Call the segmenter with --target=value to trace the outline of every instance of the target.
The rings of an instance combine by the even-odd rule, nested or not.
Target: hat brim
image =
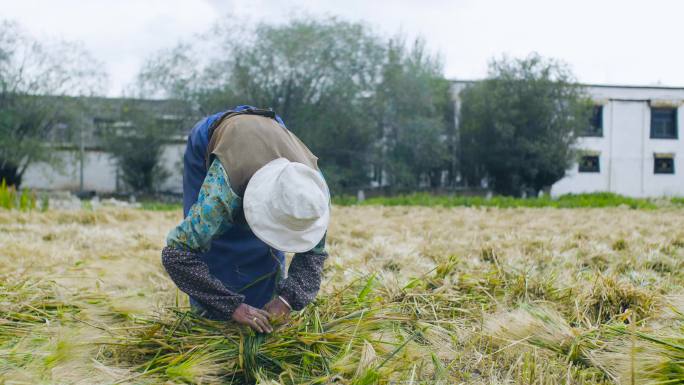
[[[323,237],[328,227],[330,216],[329,206],[324,214],[309,227],[302,230],[295,230],[278,223],[273,217],[268,207],[267,202],[273,195],[277,177],[290,162],[284,158],[279,158],[268,163],[259,169],[251,178],[245,191],[243,202],[243,208],[246,220],[253,233],[261,240],[274,249],[285,252],[293,252],[297,253],[309,251],[317,245]],[[321,186],[325,188],[325,195],[330,197],[324,180]]]

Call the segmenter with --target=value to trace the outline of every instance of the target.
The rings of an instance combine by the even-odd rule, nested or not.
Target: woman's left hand
[[[288,321],[290,313],[290,309],[283,301],[276,297],[264,306],[264,310],[265,310],[271,314],[271,319],[276,322],[280,321],[283,322]]]

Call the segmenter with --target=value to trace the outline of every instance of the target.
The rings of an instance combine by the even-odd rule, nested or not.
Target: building
[[[599,192],[605,191],[637,197],[684,196],[684,139],[680,138],[679,131],[684,122],[684,87],[585,85],[587,92],[595,103],[593,119],[577,144],[579,152],[578,162],[568,170],[565,177],[552,186],[551,194],[555,196],[570,193]],[[50,143],[58,147],[62,161],[60,165],[32,164],[25,173],[23,186],[38,189],[83,190],[103,193],[126,192],[120,177],[118,167],[110,155],[104,151],[99,133],[104,126],[113,126],[126,130],[127,122],[119,121],[118,114],[126,98],[89,98],[80,121],[71,125],[57,124],[51,132]],[[137,101],[155,114],[157,118],[169,124],[169,140],[165,146],[162,162],[171,175],[159,188],[161,192],[182,193],[182,158],[187,134],[199,115],[185,103],[168,100]],[[453,81],[453,94],[457,128],[460,103],[459,93],[472,81]]]
[[[135,102],[138,107],[152,112],[158,121],[162,123],[169,133],[167,142],[163,150],[162,163],[170,175],[158,189],[163,192],[182,193],[182,158],[188,132],[199,116],[184,102],[172,100],[138,100],[123,98],[111,98],[91,97],[80,101],[83,106],[80,117],[68,123],[57,123],[51,130],[47,139],[50,145],[56,148],[59,160],[56,164],[34,163],[29,166],[24,175],[22,186],[34,189],[51,190],[89,191],[103,193],[126,192],[126,186],[122,183],[118,166],[113,158],[104,149],[102,131],[108,128],[114,128],[120,131],[132,129],[130,123],[121,120],[121,110],[127,102]]]
[[[587,130],[578,141],[579,159],[567,172],[565,177],[552,186],[551,194],[555,196],[569,193],[610,192],[635,197],[684,196],[684,141],[679,134],[684,122],[684,88],[648,86],[588,85],[584,88],[595,104],[593,118]],[[455,81],[453,86],[456,111],[460,108],[459,92],[472,82]]]

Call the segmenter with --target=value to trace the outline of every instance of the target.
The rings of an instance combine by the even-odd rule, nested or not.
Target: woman
[[[221,320],[233,320],[263,333],[272,331],[270,320],[279,317],[288,317],[290,310],[300,310],[314,299],[320,287],[323,265],[326,258],[325,235],[329,221],[329,190],[317,166],[317,158],[296,136],[286,129],[280,118],[271,111],[247,106],[240,106],[232,110],[207,117],[194,127],[189,137],[184,159],[184,220],[168,234],[166,247],[162,250],[162,263],[175,284],[189,296],[193,309],[205,317]],[[283,278],[285,252],[295,252],[287,276]]]

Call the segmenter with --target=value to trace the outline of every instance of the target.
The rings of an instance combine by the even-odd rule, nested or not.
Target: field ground
[[[331,334],[321,337],[347,346],[347,354],[359,346],[359,356],[336,364],[341,376],[320,377],[319,383],[362,384],[401,379],[411,383],[525,384],[613,384],[684,383],[684,208],[636,210],[623,207],[594,209],[335,206],[328,238],[329,256],[318,312],[308,309],[305,316],[315,315],[320,329],[333,328],[345,319],[332,308],[369,309],[380,326],[379,308],[393,309],[435,328],[435,344],[415,337],[386,352],[375,342],[381,332],[373,329],[361,343],[351,342],[362,328],[363,309],[347,342]],[[162,309],[187,305],[160,265],[160,251],[167,231],[180,220],[180,212],[121,209],[104,209],[96,211],[50,211],[43,213],[0,210],[0,384],[69,383],[231,383],[230,371],[246,370],[244,341],[239,349],[240,362],[217,357],[217,348],[190,348],[191,336],[174,337],[181,330],[193,330],[185,320],[149,327],[153,318],[181,317]],[[305,341],[308,318],[302,316],[294,321],[300,329],[283,329],[302,341],[316,353],[304,358],[281,358],[311,366],[327,352],[326,348]],[[361,282],[352,300],[335,300],[337,294]],[[203,361],[186,359],[201,349]],[[261,356],[279,348],[266,344]],[[293,382],[297,380],[281,376],[270,381]],[[278,342],[281,349],[290,349],[285,342]],[[177,359],[160,360],[176,353]]]

